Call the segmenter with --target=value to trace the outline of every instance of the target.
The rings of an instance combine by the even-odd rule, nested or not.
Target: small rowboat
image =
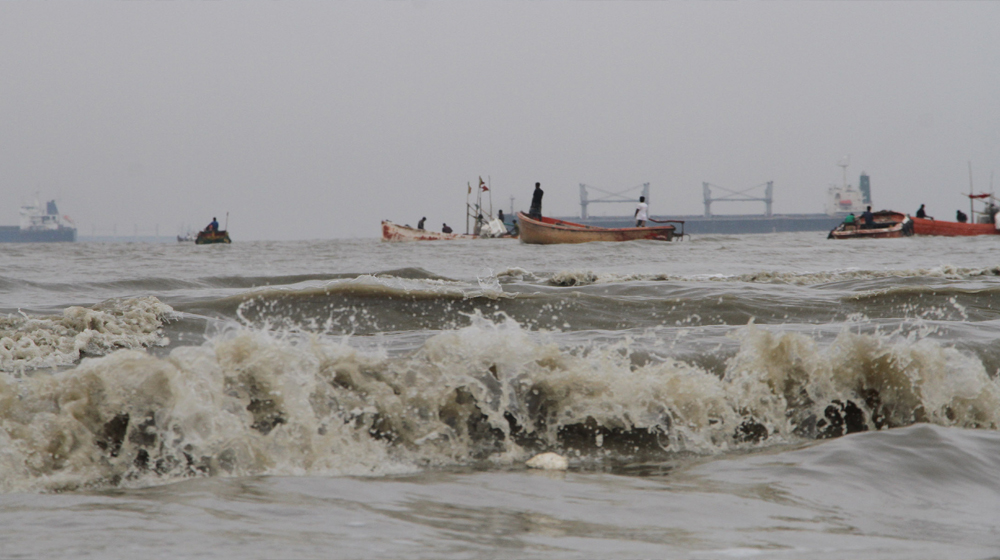
[[[843,223],[839,225],[830,232],[827,239],[861,239],[884,238],[895,238],[914,235],[913,219],[906,215],[898,212],[884,210],[873,213],[874,221],[873,226],[865,227],[859,222],[849,224]]]
[[[541,244],[582,243],[600,241],[627,241],[647,239],[652,240],[669,241],[673,240],[676,228],[672,225],[645,227],[615,228],[604,228],[579,224],[548,217],[537,219],[528,216],[522,212],[518,212],[519,236],[522,243]]]
[[[918,235],[953,236],[967,236],[990,235],[1000,234],[995,224],[991,223],[969,223],[955,222],[913,217],[914,233]]]
[[[410,241],[447,240],[472,239],[477,239],[477,236],[464,234],[447,233],[423,230],[403,225],[396,224],[387,220],[381,222],[382,228],[382,237],[383,241],[391,241],[395,242]]]
[[[213,231],[202,231],[199,232],[194,242],[199,245],[206,244],[212,244],[223,243],[228,244],[232,242],[226,230],[211,232]]]

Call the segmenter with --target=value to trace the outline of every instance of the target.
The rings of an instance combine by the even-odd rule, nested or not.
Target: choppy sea
[[[510,239],[386,244],[376,239],[287,242],[236,242],[228,246],[93,243],[0,245],[0,558],[134,558],[347,559],[585,558],[1000,559],[1000,239],[991,237],[830,241],[823,232],[742,236],[700,236],[673,243],[651,242],[531,246]],[[566,472],[528,469],[525,460],[550,450],[569,459]]]

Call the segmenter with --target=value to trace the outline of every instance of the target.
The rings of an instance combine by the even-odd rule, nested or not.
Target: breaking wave
[[[470,325],[430,336],[413,352],[391,357],[384,347],[358,348],[347,338],[286,334],[232,325],[199,346],[176,347],[164,358],[129,349],[82,361],[74,368],[19,377],[3,373],[0,382],[0,486],[6,490],[54,490],[125,485],[140,486],[195,476],[389,474],[430,467],[479,463],[511,465],[538,451],[554,450],[569,456],[574,466],[721,453],[922,423],[994,430],[1000,425],[1000,385],[975,355],[914,336],[842,333],[827,345],[799,332],[774,332],[752,324],[730,334],[737,348],[718,373],[683,360],[640,352],[626,339],[565,346],[550,334],[528,331],[511,318],[492,320],[474,314]],[[148,327],[160,321],[155,302],[149,302]]]

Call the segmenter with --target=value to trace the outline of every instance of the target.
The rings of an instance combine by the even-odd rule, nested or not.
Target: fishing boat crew
[[[534,219],[541,220],[542,216],[542,199],[544,192],[540,187],[540,183],[536,182],[532,197],[532,201],[529,209],[528,216]]]
[[[639,201],[634,216],[636,220],[636,227],[644,227],[646,222],[648,218],[648,204],[646,204],[644,196],[640,196]]]

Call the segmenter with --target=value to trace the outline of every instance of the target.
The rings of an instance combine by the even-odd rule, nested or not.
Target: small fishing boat
[[[861,239],[884,238],[895,238],[914,235],[913,219],[903,213],[884,210],[873,213],[874,225],[864,228],[859,220],[849,224],[845,223],[840,224],[829,233],[828,239]]]
[[[404,225],[396,224],[387,220],[381,222],[382,226],[382,240],[387,241],[399,242],[406,241],[421,241],[444,240],[473,239],[477,239],[477,236],[469,234],[447,233],[419,229]]]
[[[582,243],[600,241],[629,241],[646,239],[651,240],[670,241],[674,239],[676,227],[672,225],[655,226],[651,227],[605,228],[584,225],[549,217],[531,218],[522,212],[518,212],[519,228],[519,236],[522,243],[542,244]],[[678,235],[683,236],[683,221],[677,221],[681,226],[681,231]]]
[[[223,230],[217,231],[203,231],[205,230],[199,232],[194,242],[199,245],[206,244],[212,244],[223,243],[227,244],[232,243],[227,231]]]

